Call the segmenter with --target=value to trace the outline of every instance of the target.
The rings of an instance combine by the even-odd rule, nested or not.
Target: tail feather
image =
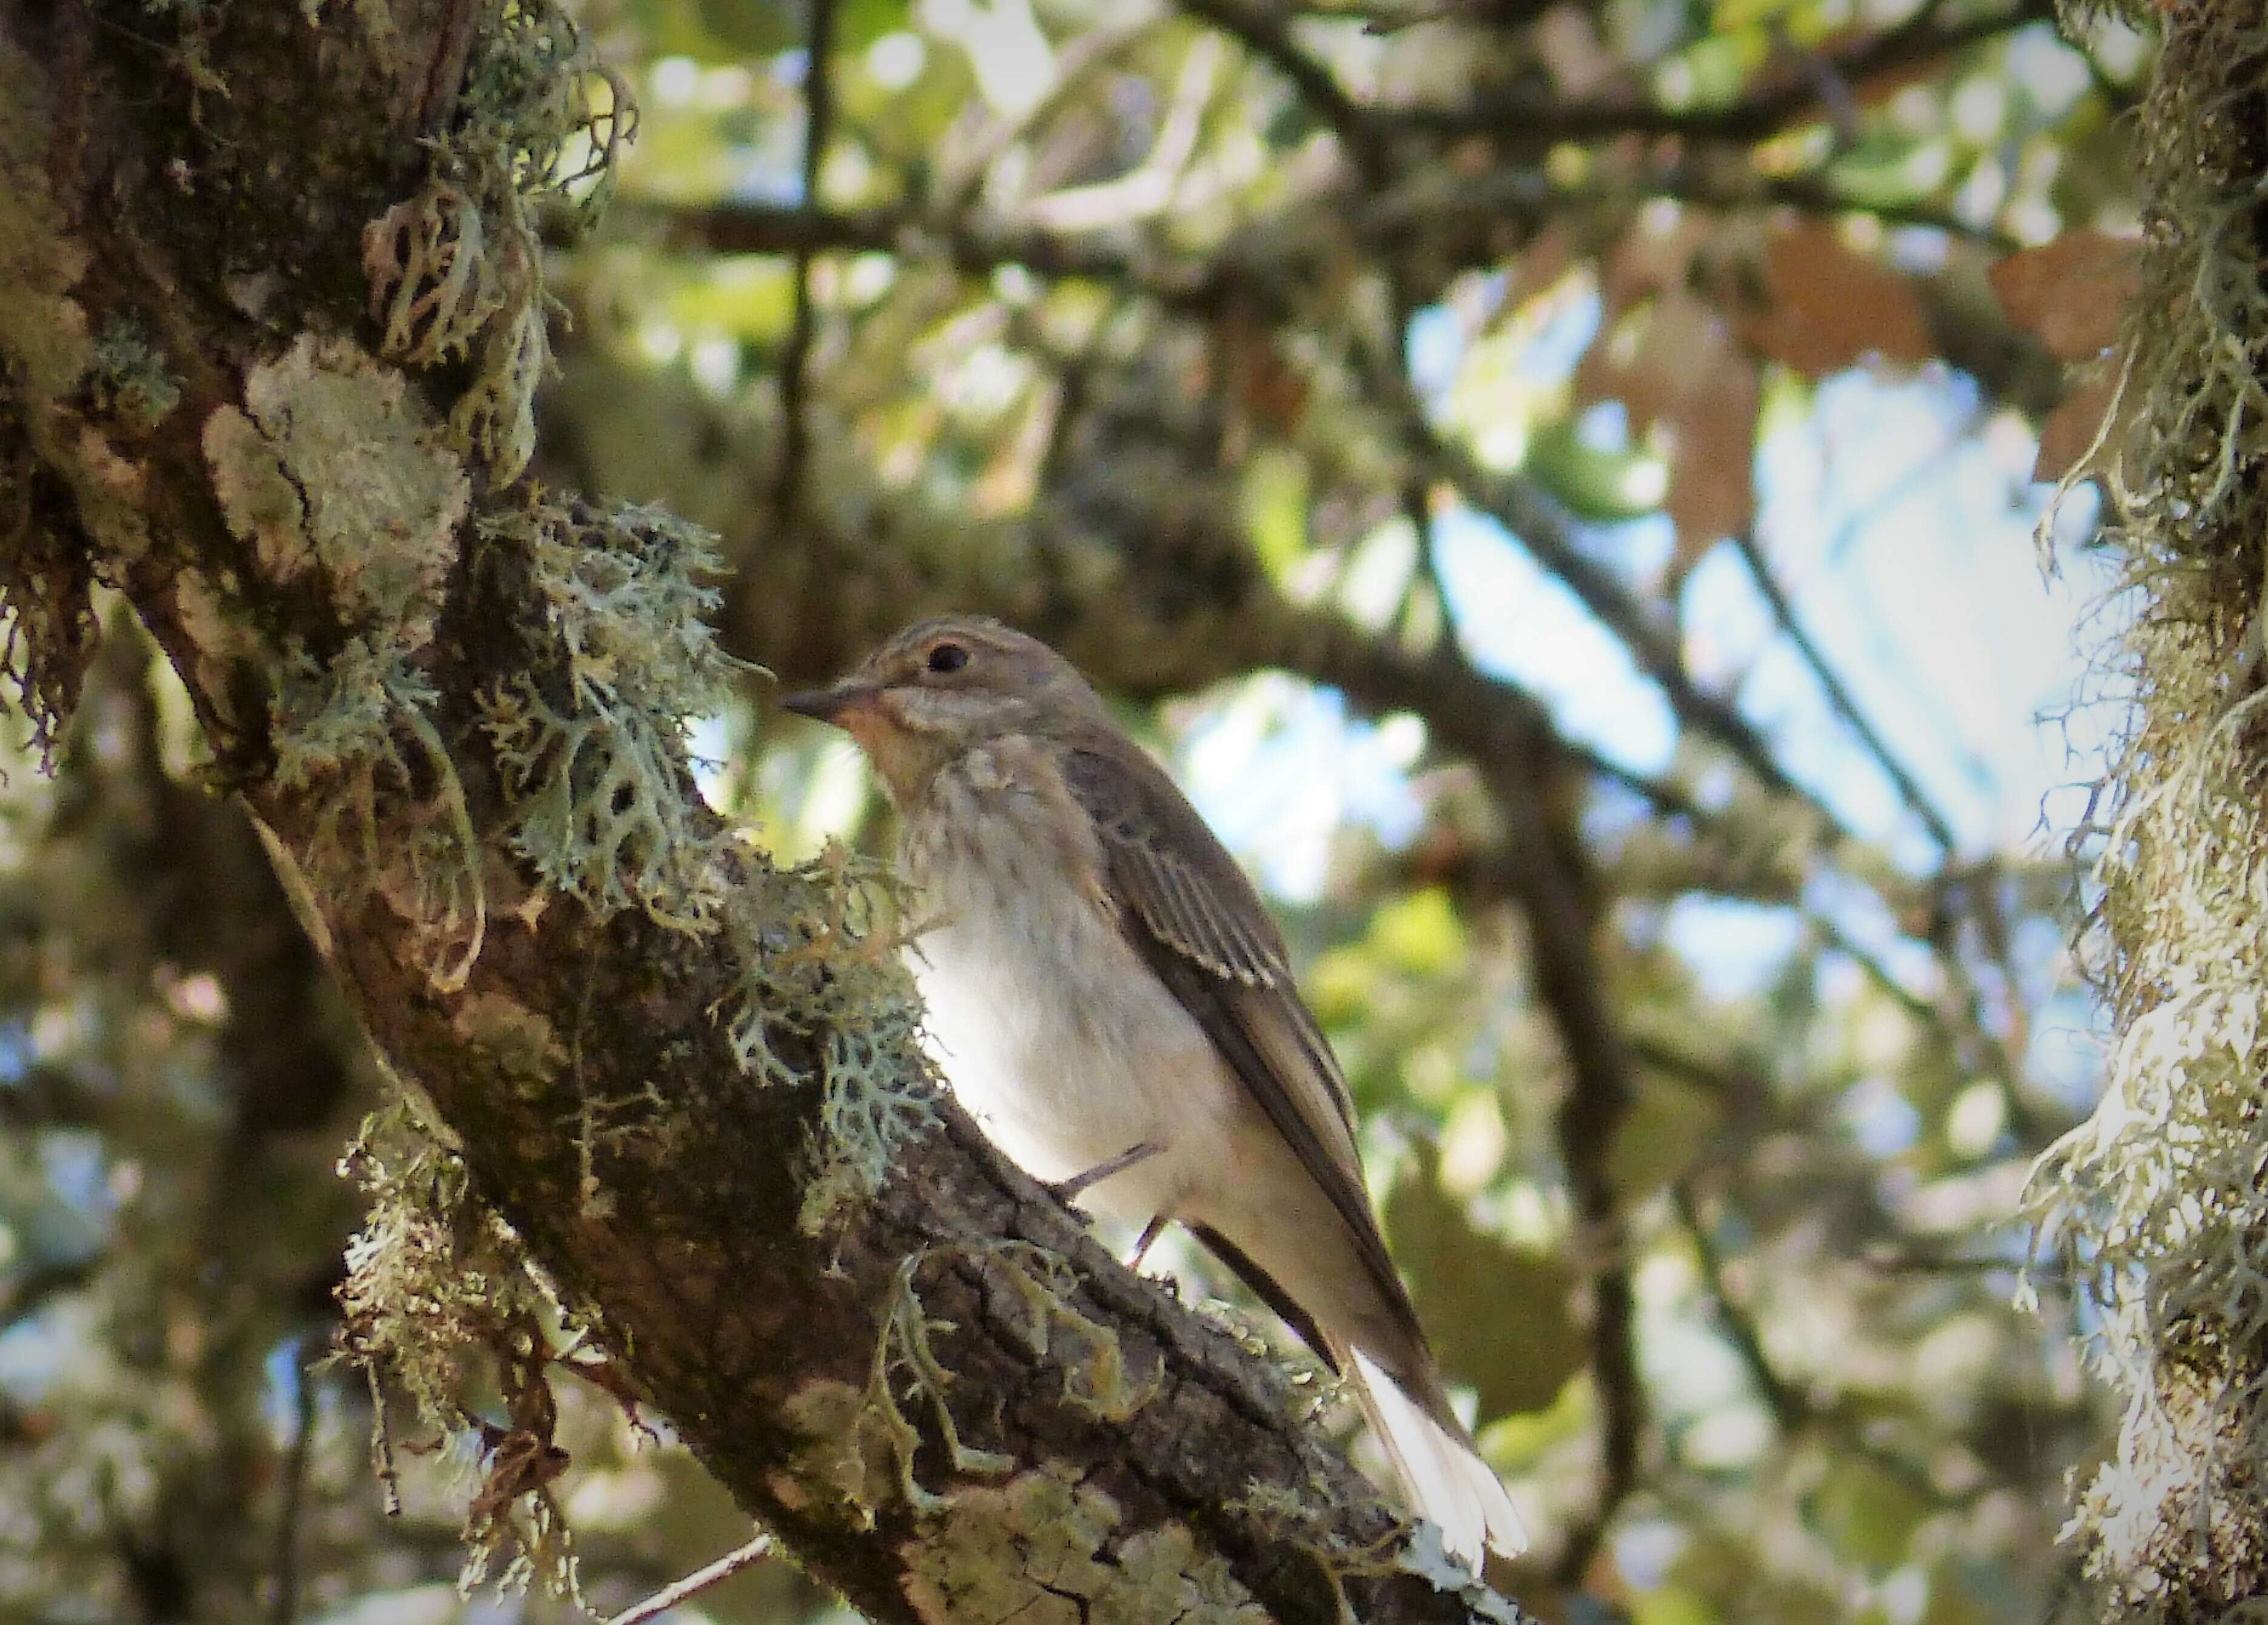
[[[1516,1556],[1528,1546],[1527,1533],[1506,1490],[1461,1429],[1437,1420],[1368,1355],[1357,1348],[1342,1364],[1354,1380],[1352,1385],[1362,1409],[1394,1465],[1414,1510],[1440,1527],[1446,1549],[1479,1574],[1484,1547],[1506,1556]]]

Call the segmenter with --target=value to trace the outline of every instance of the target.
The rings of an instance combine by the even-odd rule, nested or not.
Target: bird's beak
[[[821,721],[841,725],[847,713],[855,712],[872,703],[880,691],[873,685],[847,678],[828,688],[788,694],[779,701],[784,710]]]

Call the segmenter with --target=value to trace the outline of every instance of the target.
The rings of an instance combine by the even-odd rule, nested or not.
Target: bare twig
[[[1942,850],[1951,853],[1958,840],[1948,820],[1928,797],[1909,769],[1871,723],[1833,665],[1805,628],[1751,531],[1736,533],[1732,539],[1779,625],[1813,673],[1830,704],[1884,772],[1906,803]]]
[[[766,1557],[772,1553],[773,1542],[770,1533],[760,1533],[747,1542],[661,1590],[608,1621],[605,1625],[641,1625]]]
[[[1179,0],[1179,10],[1238,41],[1248,51],[1265,61],[1289,80],[1299,96],[1333,130],[1351,163],[1367,174],[1378,167],[1383,131],[1370,110],[1347,93],[1329,68],[1294,42],[1283,23],[1248,6],[1243,0]]]
[[[1808,1422],[1815,1414],[1808,1398],[1779,1374],[1764,1347],[1756,1322],[1736,1301],[1728,1287],[1724,1261],[1712,1230],[1700,1211],[1698,1201],[1690,1183],[1682,1179],[1673,1187],[1672,1197],[1680,1222],[1690,1236],[1705,1287],[1716,1311],[1717,1317],[1759,1394],[1783,1430],[1791,1433]]]

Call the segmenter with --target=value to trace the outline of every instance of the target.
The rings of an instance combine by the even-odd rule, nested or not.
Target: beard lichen
[[[382,325],[384,354],[409,365],[430,365],[479,349],[475,377],[450,412],[450,431],[460,448],[486,459],[498,486],[518,479],[534,449],[534,394],[551,365],[547,327],[554,304],[545,290],[537,215],[546,203],[562,203],[585,217],[603,203],[622,144],[634,131],[637,114],[627,85],[587,50],[571,16],[552,0],[512,0],[482,5],[453,122],[433,143],[428,178],[421,190],[387,211],[365,228],[363,253],[373,318]]]
[[[52,771],[55,753],[97,648],[100,629],[92,597],[94,578],[87,550],[42,521],[32,486],[38,476],[11,402],[0,394],[0,676],[11,688],[44,770]]]
[[[480,1478],[468,1502],[460,1590],[468,1592],[491,1575],[503,1590],[523,1590],[538,1581],[552,1594],[579,1599],[569,1531],[551,1487],[570,1463],[553,1437],[558,1414],[547,1371],[554,1357],[551,1329],[563,1318],[555,1292],[535,1274],[517,1234],[476,1194],[463,1157],[404,1090],[391,1105],[371,1116],[339,1166],[371,1196],[369,1214],[347,1248],[338,1349],[370,1376],[375,1405],[372,1455],[392,1501],[398,1451],[387,1418],[381,1383],[391,1382],[408,1400],[417,1428],[431,1436],[398,1447],[423,1453],[455,1449],[474,1461]]]
[[[2127,1401],[2117,1455],[2093,1473],[2071,1522],[2108,1618],[2128,1622],[2218,1619],[2268,1587],[2261,1530],[2268,1518],[2268,1388],[2258,1352],[2268,1335],[2268,1134],[2262,1080],[2268,1075],[2268,702],[2260,661],[2268,476],[2259,448],[2268,400],[2257,371],[2268,351],[2260,200],[2268,150],[2259,133],[2268,100],[2268,23],[2257,6],[2186,1],[2164,9],[2166,47],[2137,129],[2146,211],[2141,289],[2125,336],[2130,424],[2095,469],[2112,499],[2109,539],[2124,551],[2124,591],[2139,606],[2119,648],[2118,676],[2131,693],[2131,718],[2110,778],[2117,797],[2108,821],[2087,833],[2102,840],[2093,938],[2103,950],[2098,975],[2117,1028],[2104,1095],[2091,1119],[2044,1155],[2033,1178],[2031,1208],[2047,1245],[2104,1311],[2101,1365]]]

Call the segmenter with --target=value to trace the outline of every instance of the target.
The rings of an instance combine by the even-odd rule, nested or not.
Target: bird
[[[1142,1247],[1168,1222],[1182,1224],[1344,1380],[1394,1466],[1411,1508],[1440,1527],[1444,1547],[1477,1574],[1485,1548],[1516,1556],[1527,1542],[1512,1499],[1453,1410],[1443,1378],[1387,1249],[1362,1179],[1350,1092],[1330,1046],[1298,990],[1283,940],[1253,884],[1163,769],[1113,722],[1100,695],[1071,663],[1041,641],[983,617],[946,615],[907,627],[831,687],[785,696],[784,709],[839,727],[859,746],[901,816],[900,868],[930,920],[906,951],[927,1012],[927,1038],[954,1095],[1005,1156],[1101,1219],[1142,1230]]]

